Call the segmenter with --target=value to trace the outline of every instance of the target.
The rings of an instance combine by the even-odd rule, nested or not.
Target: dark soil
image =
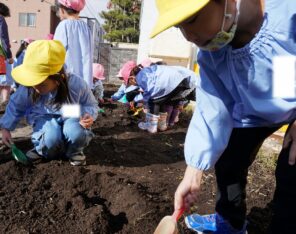
[[[136,233],[152,233],[163,216],[173,214],[173,198],[174,192],[184,173],[185,165],[183,154],[183,145],[187,128],[190,118],[183,114],[179,125],[165,132],[152,135],[139,130],[137,126],[138,119],[132,118],[126,114],[126,107],[120,104],[105,105],[106,116],[99,117],[94,126],[95,137],[85,151],[87,158],[87,166],[79,167],[73,167],[66,161],[60,160],[36,162],[33,166],[27,167],[18,164],[11,158],[9,150],[2,149],[0,157],[0,233]],[[271,216],[270,205],[274,188],[274,182],[272,166],[266,166],[265,160],[257,160],[251,168],[249,179],[247,204],[248,206],[249,234],[265,234]],[[199,203],[193,210],[203,214],[213,212],[215,201],[215,179],[212,172],[208,172],[205,176]],[[15,140],[20,149],[27,150],[31,148],[30,138],[28,137],[19,138]],[[185,233],[191,233],[180,223]],[[110,89],[106,89],[107,95]]]

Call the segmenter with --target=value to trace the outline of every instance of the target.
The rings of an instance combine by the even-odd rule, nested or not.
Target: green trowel
[[[12,154],[13,158],[18,162],[22,164],[26,165],[30,164],[30,162],[22,151],[18,148],[16,148],[18,147],[14,144],[11,145]]]

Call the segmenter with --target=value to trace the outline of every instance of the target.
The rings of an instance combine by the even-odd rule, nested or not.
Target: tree
[[[104,23],[103,27],[106,32],[105,39],[111,42],[121,42],[134,43],[138,43],[139,37],[139,25],[141,4],[141,0],[112,0],[108,3],[107,7],[110,11],[104,11],[99,15],[104,19]]]

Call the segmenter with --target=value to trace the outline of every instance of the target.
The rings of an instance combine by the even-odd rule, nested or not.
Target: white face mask
[[[211,41],[204,46],[200,47],[200,49],[208,51],[216,51],[222,48],[228,44],[233,40],[237,27],[238,18],[239,16],[240,0],[237,1],[237,6],[236,4],[237,11],[234,22],[232,26],[229,31],[229,32],[224,31],[225,21],[226,18],[228,18],[232,17],[232,14],[227,14],[227,2],[228,0],[225,1],[225,5],[223,21],[221,29],[215,36]]]

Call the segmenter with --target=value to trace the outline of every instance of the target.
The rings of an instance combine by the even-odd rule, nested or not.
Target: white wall
[[[158,15],[155,3],[155,0],[142,0],[141,14],[140,29],[139,47],[138,52],[138,56],[137,63],[140,63],[141,61],[149,56],[149,52],[152,41],[148,38],[156,21]]]
[[[194,63],[196,59],[196,54],[197,48],[193,44],[188,42],[183,36],[179,29],[175,28],[171,28],[163,32],[157,36],[153,39],[150,39],[149,37],[157,19],[158,13],[155,2],[155,0],[142,0],[142,7],[140,27],[140,35],[138,57],[137,62],[140,63],[144,59],[148,57],[164,59],[168,64],[179,65],[185,66],[192,69]]]
[[[151,42],[149,51],[149,55],[155,57],[161,56],[166,57],[175,57],[183,59],[187,59],[191,56],[192,50],[191,52],[192,47],[191,43],[188,42],[183,36],[179,29],[173,27],[169,29],[160,34],[153,39],[151,39]]]

